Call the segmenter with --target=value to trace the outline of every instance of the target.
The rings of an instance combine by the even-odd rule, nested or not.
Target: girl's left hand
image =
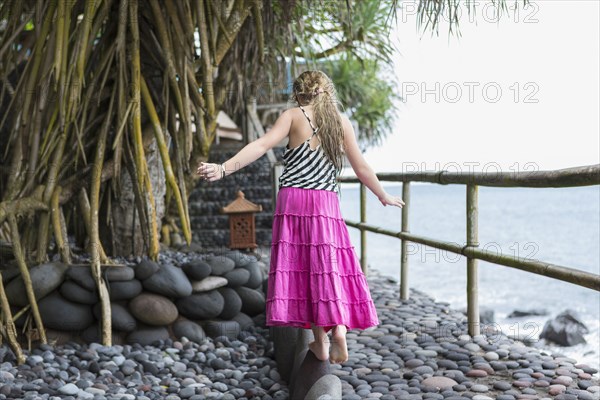
[[[201,176],[204,180],[213,182],[218,180],[223,177],[222,165],[211,163],[207,163],[201,162],[197,169],[197,174]]]
[[[401,208],[405,205],[405,203],[401,198],[397,196],[393,196],[387,193],[385,193],[385,195],[379,199],[383,206],[391,205],[394,206]]]

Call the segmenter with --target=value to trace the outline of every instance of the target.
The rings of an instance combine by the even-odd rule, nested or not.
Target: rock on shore
[[[589,333],[589,330],[578,315],[576,311],[572,310],[565,310],[554,318],[548,321],[545,325],[539,337],[563,346],[571,346],[583,343],[587,343],[583,335]]]

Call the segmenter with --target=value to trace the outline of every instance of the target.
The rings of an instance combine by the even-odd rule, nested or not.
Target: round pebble
[[[489,391],[489,390],[488,386],[481,384],[476,384],[471,386],[470,390],[476,392],[485,392]]]

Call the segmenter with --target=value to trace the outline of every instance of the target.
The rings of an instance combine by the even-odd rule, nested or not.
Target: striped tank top
[[[310,140],[317,134],[318,128],[314,127],[310,119],[301,105],[300,107],[313,131],[312,135],[304,142],[300,145],[291,149],[288,144],[283,155],[284,170],[279,179],[279,183],[280,187],[292,187],[322,190],[327,190],[339,193],[336,175],[336,170],[335,166],[329,159],[319,144],[314,150],[310,148]]]

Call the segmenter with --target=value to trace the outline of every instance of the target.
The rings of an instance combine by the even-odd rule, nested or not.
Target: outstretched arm
[[[197,174],[202,175],[206,181],[216,181],[241,169],[255,161],[286,137],[289,133],[292,121],[291,110],[287,110],[282,113],[273,126],[265,135],[248,144],[243,148],[234,156],[220,165],[212,163],[200,163],[197,170]]]
[[[359,148],[357,143],[353,126],[347,116],[342,116],[342,122],[344,130],[344,144],[347,157],[358,179],[374,193],[384,206],[391,205],[401,207],[405,204],[400,197],[390,195],[385,191],[373,170],[364,158]]]

